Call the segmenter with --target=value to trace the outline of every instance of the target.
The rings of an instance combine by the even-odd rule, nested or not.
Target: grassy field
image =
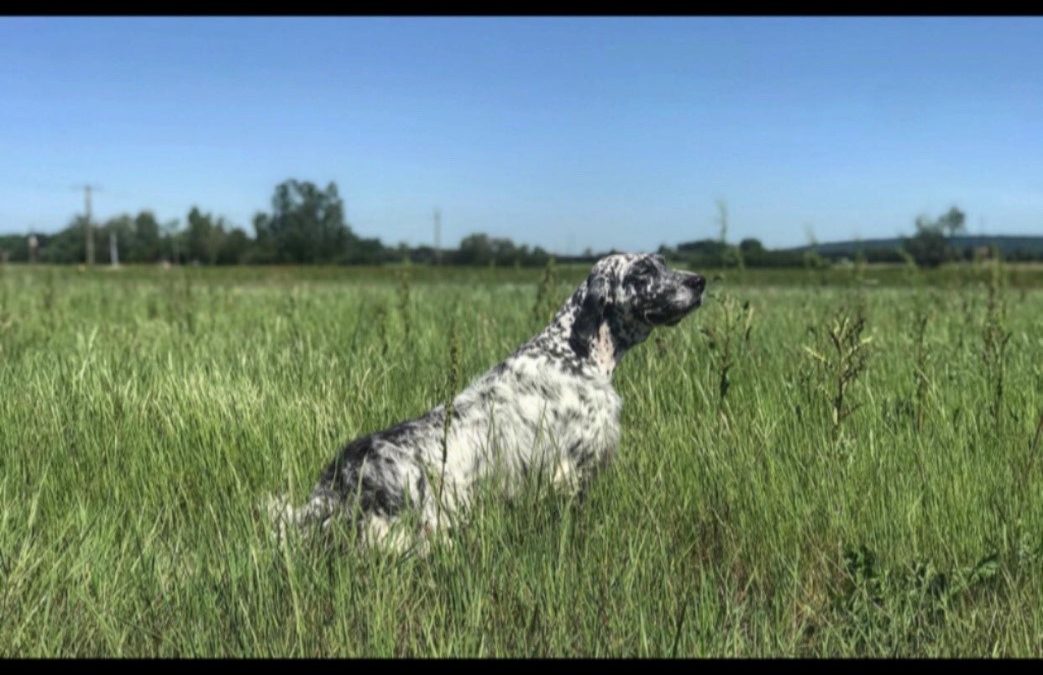
[[[903,269],[713,272],[707,305],[675,329],[662,330],[626,357],[615,377],[624,402],[622,446],[616,463],[596,481],[582,504],[532,488],[519,502],[481,501],[452,545],[420,560],[271,540],[261,507],[267,495],[284,492],[301,501],[334,451],[346,440],[424,411],[447,397],[451,341],[459,341],[461,387],[534,334],[585,271],[563,267],[539,292],[542,270],[316,269],[126,269],[119,271],[0,267],[0,656],[116,655],[475,656],[513,655],[672,656],[1043,655],[1043,270],[957,267],[922,274]]]

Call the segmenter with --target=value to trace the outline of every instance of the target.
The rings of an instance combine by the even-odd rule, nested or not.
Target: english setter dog
[[[626,351],[645,340],[655,326],[675,325],[701,304],[705,281],[701,275],[668,269],[661,255],[615,254],[597,261],[591,272],[543,331],[472,383],[453,400],[448,425],[444,404],[419,417],[349,442],[324,471],[306,504],[295,509],[282,498],[270,500],[269,512],[278,525],[277,537],[284,535],[286,524],[327,526],[338,513],[351,518],[365,542],[401,551],[444,529],[450,515],[468,504],[478,481],[499,471],[509,493],[532,470],[547,470],[554,486],[578,492],[595,472],[611,460],[619,443],[621,399],[612,386],[612,374]],[[416,515],[411,526],[404,525],[407,510]]]

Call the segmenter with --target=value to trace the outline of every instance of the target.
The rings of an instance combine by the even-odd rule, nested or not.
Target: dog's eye
[[[649,276],[655,274],[657,271],[657,266],[650,260],[644,259],[637,262],[634,267],[634,273],[639,276]]]

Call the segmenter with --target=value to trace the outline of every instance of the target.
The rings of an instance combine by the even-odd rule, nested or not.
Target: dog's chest
[[[590,387],[589,400],[593,403],[584,413],[584,426],[577,430],[577,452],[572,453],[582,464],[591,459],[600,464],[612,458],[616,451],[620,436],[620,415],[622,404],[621,399],[610,383],[603,386]]]
[[[554,367],[539,367],[521,376],[529,382],[519,388],[523,393],[526,423],[542,430],[536,444],[567,452],[583,464],[592,459],[601,460],[614,453],[619,439],[621,402],[608,377],[563,371]]]
[[[613,388],[608,375],[595,370],[572,367],[541,353],[525,353],[509,359],[462,394],[456,401],[457,409],[463,411],[463,417],[454,423],[452,432],[457,440],[452,451],[460,470],[474,477],[500,464],[500,460],[490,461],[490,457],[509,457],[508,467],[524,471],[526,467],[568,464],[570,472],[585,473],[605,464],[615,453],[620,435],[621,399]]]
[[[619,396],[610,383],[591,384],[584,389],[580,388],[585,405],[582,406],[582,414],[585,423],[590,425],[589,429],[592,435],[609,440],[613,444],[618,440],[619,430],[619,420],[622,402]]]

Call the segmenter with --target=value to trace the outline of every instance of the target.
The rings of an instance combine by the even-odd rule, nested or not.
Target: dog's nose
[[[696,274],[689,274],[684,280],[684,285],[694,290],[695,292],[700,293],[705,289],[706,282],[703,276]]]

